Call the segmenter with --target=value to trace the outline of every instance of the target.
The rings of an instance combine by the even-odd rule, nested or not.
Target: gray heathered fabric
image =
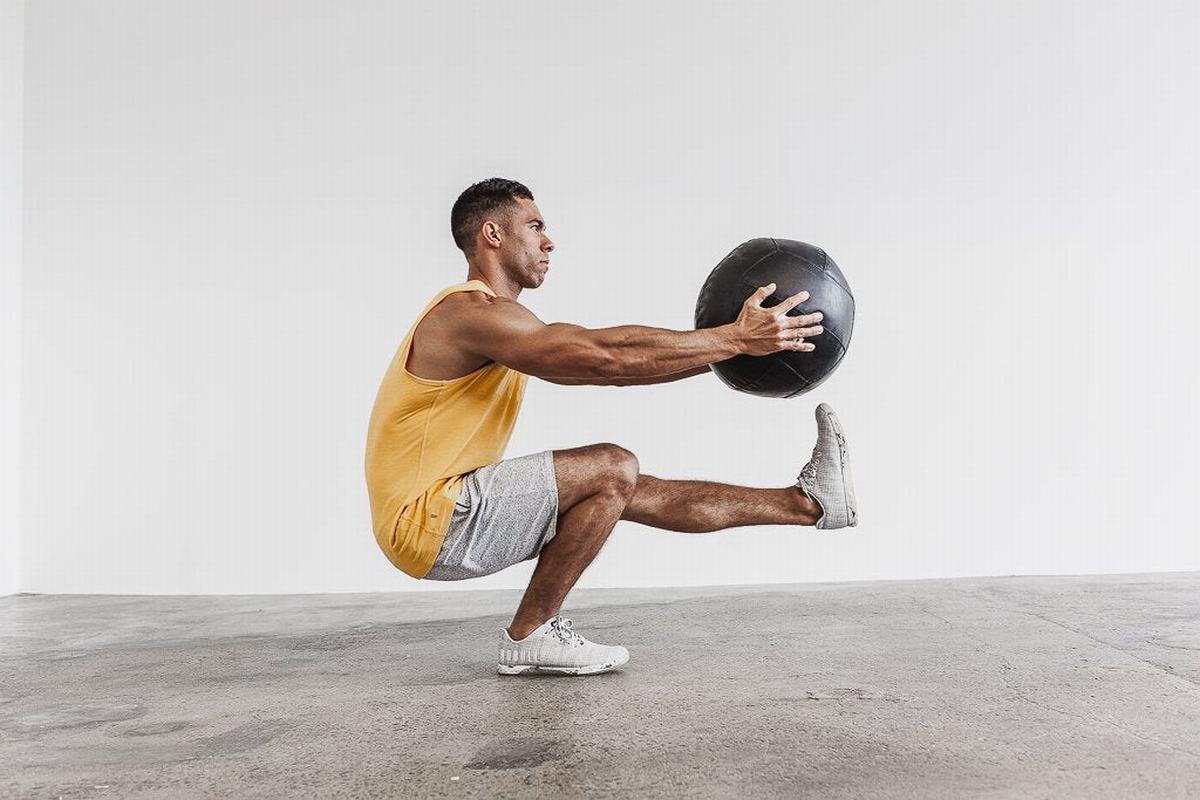
[[[490,464],[466,475],[445,540],[433,567],[424,579],[445,581],[462,580],[492,574],[517,563],[538,557],[543,547],[555,536],[558,513],[558,497],[552,450]]]

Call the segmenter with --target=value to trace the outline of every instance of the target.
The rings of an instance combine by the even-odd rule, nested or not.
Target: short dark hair
[[[451,212],[451,230],[455,243],[469,258],[472,254],[475,244],[475,236],[479,228],[488,216],[514,202],[517,198],[534,199],[529,189],[519,182],[500,178],[489,178],[472,185],[462,192],[455,202]]]

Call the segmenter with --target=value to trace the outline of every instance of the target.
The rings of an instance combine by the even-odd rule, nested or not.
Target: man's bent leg
[[[647,475],[639,475],[633,496],[623,511],[621,518],[661,529],[686,532],[706,532],[741,526],[769,524],[814,525],[821,516],[821,507],[796,486],[779,489],[752,488],[704,481],[666,480]]]
[[[558,613],[565,598],[583,572],[599,552],[632,496],[638,481],[638,463],[632,453],[612,444],[602,444],[554,452],[554,464],[559,495],[559,516],[555,535],[542,550],[527,589],[508,630],[513,641],[522,639]]]

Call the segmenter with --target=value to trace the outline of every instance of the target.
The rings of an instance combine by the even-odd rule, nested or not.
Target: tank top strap
[[[478,279],[475,279],[461,283],[452,285],[445,288],[436,295],[429,305],[430,309],[447,296],[456,292],[469,291],[482,291],[492,297],[497,297],[496,293],[485,281]]]

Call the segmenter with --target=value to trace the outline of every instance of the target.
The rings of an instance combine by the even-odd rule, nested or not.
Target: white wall
[[[20,438],[21,321],[22,173],[24,31],[25,0],[0,0],[0,597],[20,591]]]
[[[460,585],[415,582],[391,568],[373,543],[361,465],[367,419],[381,375],[417,309],[465,270],[447,232],[450,203],[468,183],[498,174],[530,185],[559,245],[546,286],[522,298],[546,320],[689,327],[697,289],[712,265],[740,241],[765,234],[820,243],[838,260],[858,297],[852,350],[836,377],[809,397],[766,401],[728,391],[713,378],[650,388],[581,388],[532,383],[509,455],[607,440],[632,448],[650,474],[788,486],[812,447],[812,406],[824,399],[840,411],[853,451],[862,525],[850,533],[764,527],[695,537],[622,524],[580,585],[619,586],[1200,569],[1194,492],[1200,472],[1196,219],[1199,211],[1196,4],[732,4],[35,2],[27,6],[24,588],[40,592],[266,592],[466,589],[522,586],[533,564]]]

